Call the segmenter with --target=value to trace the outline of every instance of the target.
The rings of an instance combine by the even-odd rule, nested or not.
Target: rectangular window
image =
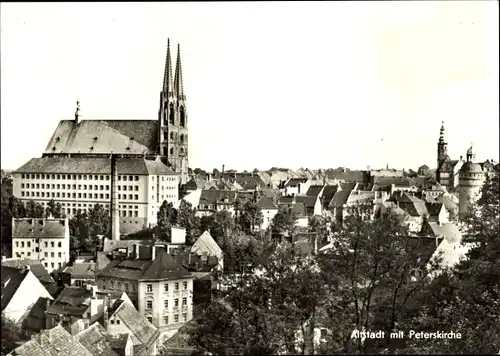
[[[29,240],[27,243],[27,247],[31,247],[31,243]]]
[[[53,252],[51,252],[51,256],[52,258],[55,257],[55,253]]]
[[[51,247],[53,248],[55,244],[53,243],[55,242],[51,242]]]
[[[46,247],[48,247],[48,242],[44,242],[44,247],[48,248]]]
[[[164,286],[164,292],[168,292],[169,289],[168,284],[169,283],[165,283]]]
[[[187,314],[185,313],[182,314],[183,318],[183,321],[186,322],[187,320]]]
[[[175,299],[174,300],[174,307],[178,307],[179,305],[179,299],[177,298]]]
[[[62,243],[60,242],[58,242],[58,246],[59,248],[62,247]]]
[[[153,304],[151,300],[147,300],[146,303],[146,309],[151,309],[153,308]]]
[[[150,316],[148,316],[147,319],[151,324],[152,322],[152,317]]]
[[[152,284],[148,284],[146,290],[146,292],[150,293],[151,291],[152,293]]]
[[[183,289],[187,289],[187,281],[184,281],[183,284]]]
[[[177,281],[175,284],[175,290],[179,290],[179,284]]]
[[[24,248],[25,246],[24,242],[21,242],[21,247]]]
[[[58,257],[61,258],[62,257],[62,253],[60,252],[58,252]]]
[[[182,299],[182,305],[185,306],[187,305],[187,299],[188,298],[184,297]]]
[[[121,282],[118,281],[117,284],[117,289],[121,289]]]
[[[164,308],[167,309],[168,309],[168,300],[164,300]]]
[[[164,324],[168,324],[169,321],[168,316],[164,316]]]
[[[174,322],[177,323],[179,322],[179,316],[180,315],[176,314],[174,316]]]
[[[127,181],[127,176],[123,176],[123,181]]]

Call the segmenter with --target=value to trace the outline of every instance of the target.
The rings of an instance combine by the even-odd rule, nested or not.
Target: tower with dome
[[[473,147],[471,146],[468,150],[466,156],[466,161],[462,166],[459,172],[459,215],[462,219],[469,214],[471,205],[475,203],[480,196],[481,188],[485,180],[486,176],[482,166],[478,163],[474,163],[475,157],[473,153]]]

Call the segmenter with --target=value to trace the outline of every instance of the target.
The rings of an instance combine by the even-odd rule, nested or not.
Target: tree
[[[160,240],[171,242],[171,230],[172,226],[177,224],[177,220],[178,214],[177,210],[173,206],[173,204],[166,201],[164,201],[160,207],[157,216],[157,234]]]
[[[345,218],[342,230],[334,234],[331,249],[320,255],[318,261],[324,274],[328,292],[327,306],[332,333],[329,337],[329,353],[339,352],[356,353],[375,352],[387,348],[394,348],[394,340],[389,339],[390,332],[397,330],[404,311],[412,297],[426,286],[428,271],[427,259],[431,256],[422,256],[426,241],[409,237],[407,229],[395,218],[386,216],[374,221],[364,220],[364,207],[352,207]],[[380,340],[367,340],[363,343],[360,338],[351,340],[352,330],[383,330],[387,338]],[[333,275],[336,281],[331,281]]]
[[[186,232],[186,243],[190,244],[194,243],[196,238],[200,235],[199,227],[200,223],[199,219],[196,216],[196,210],[192,209],[192,204],[184,200],[181,200],[177,214],[177,224],[181,227],[185,228]]]
[[[64,213],[63,213],[61,204],[60,203],[56,203],[52,198],[47,205],[47,207],[45,211],[45,216],[48,217],[52,216],[54,218],[58,219],[64,217]]]
[[[483,187],[477,205],[472,206],[471,213],[465,222],[463,241],[472,244],[466,259],[434,280],[416,301],[413,309],[408,311],[409,327],[419,331],[440,330],[452,330],[463,334],[461,339],[448,340],[444,339],[420,340],[412,340],[407,347],[425,349],[428,353],[497,354],[500,349],[500,253],[500,233],[498,217],[500,213],[500,199],[499,178],[498,174],[488,178]]]
[[[287,236],[292,236],[295,230],[295,223],[297,219],[297,215],[293,212],[291,207],[285,206],[280,206],[278,212],[273,218],[271,225],[271,232],[274,237],[286,235]]]
[[[88,217],[88,225],[89,235],[91,242],[92,250],[94,250],[96,246],[100,244],[100,241],[98,241],[98,235],[104,235],[109,237],[111,234],[110,211],[104,208],[104,206],[100,204],[95,204],[89,211],[87,215]]]
[[[251,172],[255,173],[259,173],[259,169],[257,168],[253,168],[255,169]]]
[[[244,204],[239,221],[239,223],[244,231],[248,233],[254,233],[255,229],[259,227],[262,223],[263,219],[263,215],[259,206],[257,205],[255,200],[249,200]]]
[[[34,200],[29,200],[26,205],[26,217],[33,218],[43,218],[45,214],[44,208],[39,204],[33,201]]]
[[[8,354],[17,347],[17,342],[22,340],[23,334],[21,327],[17,323],[6,317],[2,312],[1,319],[1,354],[6,355]]]
[[[333,222],[327,217],[315,215],[309,218],[309,228],[310,232],[316,233],[318,239],[318,243],[325,244],[329,239],[331,235],[333,224]]]
[[[197,321],[197,325],[191,336],[191,342],[202,351],[220,354],[259,354],[263,355],[276,354],[283,351],[289,354],[306,354],[312,351],[305,339],[297,341],[297,330],[311,337],[313,333],[304,333],[308,327],[308,321],[314,318],[314,314],[323,296],[322,280],[313,259],[304,259],[293,256],[288,248],[278,248],[269,257],[260,262],[260,273],[254,273],[254,267],[249,267],[244,263],[240,265],[242,269],[238,274],[227,275],[222,278],[225,285],[230,286],[225,295],[211,304]]]

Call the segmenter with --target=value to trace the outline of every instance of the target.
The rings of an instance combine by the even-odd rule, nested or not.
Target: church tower
[[[440,169],[444,162],[450,159],[447,153],[447,142],[445,141],[444,134],[445,129],[444,128],[444,122],[442,122],[437,148],[437,157],[436,178],[439,183],[441,178],[440,175]]]
[[[159,122],[159,154],[167,160],[169,165],[174,171],[180,175],[181,184],[186,183],[188,178],[188,137],[187,120],[186,99],[183,86],[182,69],[180,51],[180,45],[178,45],[177,52],[177,58],[175,70],[175,76],[172,75],[172,64],[170,48],[170,42],[168,39],[167,46],[167,53],[164,74],[163,86],[160,97]]]

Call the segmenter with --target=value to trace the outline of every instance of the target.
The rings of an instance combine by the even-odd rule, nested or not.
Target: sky
[[[188,116],[190,167],[247,170],[286,167],[373,169],[385,167],[417,169],[422,163],[435,168],[440,125],[444,120],[449,154],[453,160],[464,154],[472,142],[478,160],[499,159],[499,36],[498,1],[389,1],[383,2],[346,2],[66,3],[1,3],[1,87],[1,164],[3,169],[16,169],[33,157],[40,157],[60,120],[74,118],[77,97],[80,101],[82,119],[157,119],[168,37],[174,47],[180,44]]]

